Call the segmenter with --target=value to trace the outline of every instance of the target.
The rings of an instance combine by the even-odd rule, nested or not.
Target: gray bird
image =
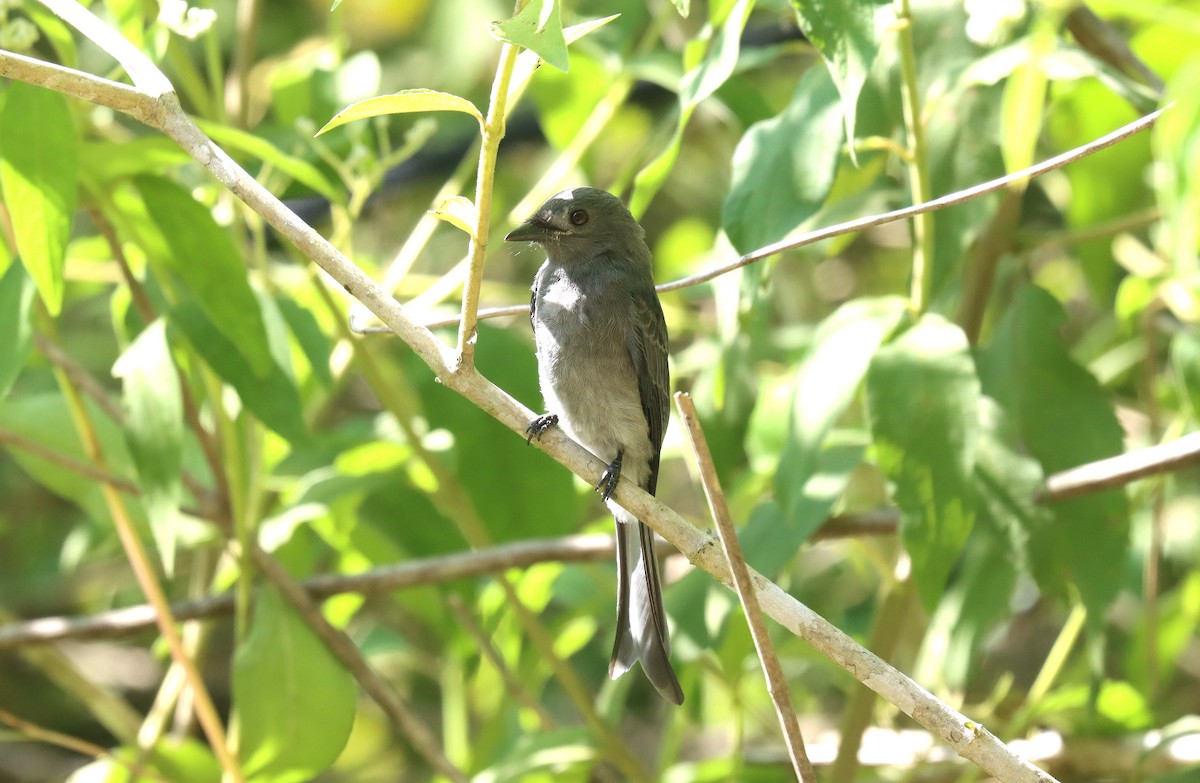
[[[652,531],[609,498],[622,477],[655,494],[661,448],[669,413],[669,380],[666,325],[652,278],[652,256],[644,240],[644,231],[620,200],[604,190],[579,186],[559,193],[544,203],[533,216],[507,235],[505,240],[539,243],[549,256],[538,271],[532,288],[531,319],[535,333],[541,390],[549,413],[534,420],[527,429],[530,441],[557,423],[575,440],[609,464],[596,486],[615,518],[618,572],[617,630],[608,673],[614,680],[639,661],[649,680],[665,699],[680,705],[684,696],[669,661],[670,647]]]

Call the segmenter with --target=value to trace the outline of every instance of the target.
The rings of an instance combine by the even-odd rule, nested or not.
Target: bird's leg
[[[544,432],[558,424],[559,418],[556,414],[548,413],[534,419],[527,428],[527,445],[531,443],[532,439],[536,438],[540,439]]]
[[[620,478],[622,466],[623,450],[619,450],[617,456],[605,469],[595,487],[596,490],[600,491],[604,500],[607,501],[615,490]]]

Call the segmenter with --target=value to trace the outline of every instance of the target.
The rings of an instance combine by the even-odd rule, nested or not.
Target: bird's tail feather
[[[657,558],[654,551],[653,531],[622,509],[615,509],[618,575],[618,614],[616,635],[609,670],[610,677],[614,679],[627,671],[639,660],[647,677],[663,697],[676,704],[682,704],[683,693],[670,663],[670,644],[662,597]]]

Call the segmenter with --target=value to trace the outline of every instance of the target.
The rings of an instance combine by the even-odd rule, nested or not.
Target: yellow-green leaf
[[[393,114],[440,111],[445,111],[465,113],[473,117],[482,125],[483,117],[477,107],[468,99],[448,93],[423,88],[403,90],[393,94],[369,98],[352,104],[333,117],[316,135],[320,135],[340,126],[356,120]]]
[[[15,81],[7,87],[3,110],[0,114],[0,179],[19,254],[50,314],[57,315],[61,309],[64,285],[63,268],[77,196],[77,139],[71,115],[65,99],[55,92]]]
[[[456,196],[442,202],[436,210],[430,211],[434,216],[461,229],[473,238],[475,234],[475,226],[478,220],[476,207],[470,199],[462,196]]]

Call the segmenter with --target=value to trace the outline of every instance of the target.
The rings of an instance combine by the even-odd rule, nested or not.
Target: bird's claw
[[[559,418],[556,414],[549,413],[538,417],[531,422],[526,429],[527,439],[527,445],[529,445],[535,437],[540,439],[544,432],[558,424]]]
[[[615,490],[619,481],[622,467],[622,453],[618,453],[618,455],[605,469],[595,487],[596,490],[601,492],[603,500],[607,501]]]

